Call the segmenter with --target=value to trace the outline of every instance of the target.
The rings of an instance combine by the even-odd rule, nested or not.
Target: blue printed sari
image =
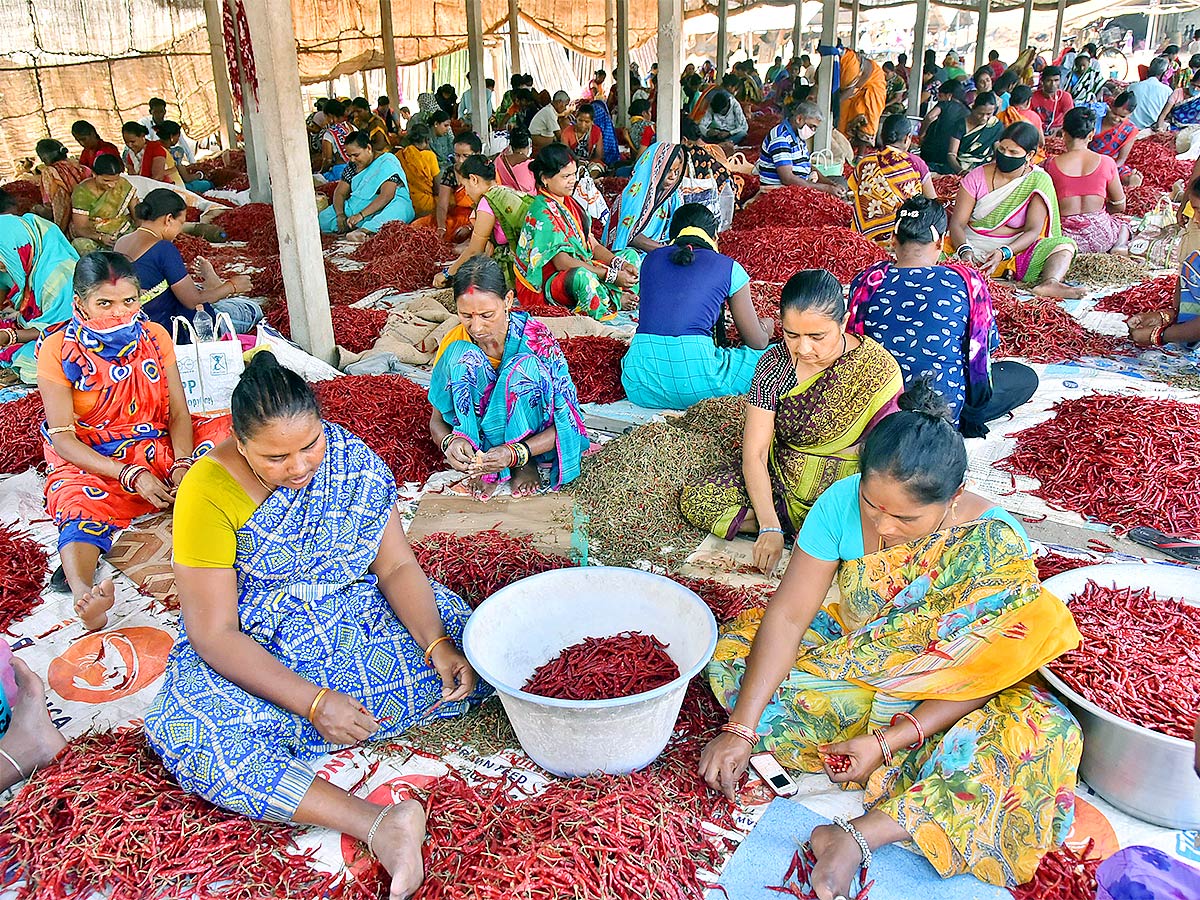
[[[383,208],[364,219],[356,228],[373,233],[378,232],[384,224],[394,221],[413,222],[415,215],[404,170],[399,160],[392,152],[379,153],[365,169],[356,172],[350,165],[343,174],[343,180],[349,184],[351,192],[344,205],[346,216],[357,215],[375,200],[384,184],[391,182],[397,186],[392,200]],[[337,229],[337,212],[332,205],[319,212],[319,223],[322,231],[333,234]]]
[[[355,698],[381,723],[372,740],[392,739],[426,717],[442,696],[442,680],[424,661],[424,652],[387,602],[369,570],[381,546],[384,529],[397,499],[397,488],[388,467],[356,437],[336,425],[324,423],[327,452],[311,483],[303,489],[276,488],[237,532],[238,611],[241,630],[299,676]],[[180,635],[170,655],[164,682],[145,719],[147,738],[182,786],[215,804],[250,817],[290,821],[316,774],[310,762],[335,749],[306,718],[250,693],[213,670],[191,646],[181,618]],[[460,598],[434,582],[434,597],[447,634],[458,644],[470,610]],[[469,700],[441,705],[433,715],[438,718],[456,716],[491,689],[482,684]]]
[[[429,399],[456,435],[466,438],[477,450],[486,451],[509,442],[521,441],[554,425],[556,430],[556,450],[536,459],[551,465],[550,487],[557,488],[579,476],[582,455],[589,443],[576,392],[559,344],[547,328],[527,313],[514,311],[511,316],[502,358],[497,365],[475,344],[470,341],[461,325],[449,334],[441,345],[432,374]],[[496,475],[496,480],[505,481],[512,476],[507,468]]]
[[[0,275],[0,284],[8,302],[17,312],[16,319],[0,319],[0,327],[31,328],[43,333],[50,326],[69,320],[72,315],[74,269],[79,257],[60,229],[55,224],[32,213],[21,216],[0,215],[0,257],[4,270]],[[0,350],[0,367],[12,367],[26,384],[36,384],[36,342],[32,340],[22,344],[11,345]]]

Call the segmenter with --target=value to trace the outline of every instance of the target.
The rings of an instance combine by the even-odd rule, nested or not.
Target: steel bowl
[[[1138,726],[1104,710],[1072,690],[1046,666],[1041,667],[1041,674],[1079,720],[1085,741],[1078,775],[1085,783],[1115,807],[1139,819],[1172,829],[1191,830],[1200,828],[1200,779],[1195,770],[1195,746],[1192,741],[1176,738]],[[1200,606],[1200,573],[1189,567],[1148,564],[1105,564],[1074,569],[1045,580],[1044,587],[1068,603],[1091,580],[1103,586],[1140,589],[1149,587],[1160,598],[1176,598]]]

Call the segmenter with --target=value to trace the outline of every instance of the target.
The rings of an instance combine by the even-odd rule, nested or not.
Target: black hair
[[[886,475],[901,483],[915,501],[921,504],[948,503],[963,484],[967,468],[967,456],[964,440],[952,424],[950,411],[942,395],[931,387],[928,376],[924,376],[909,387],[899,398],[900,411],[887,416],[871,431],[861,450],[859,464],[863,479],[876,475]]]
[[[628,114],[642,116],[648,112],[650,107],[648,99],[640,98],[631,103],[628,108]]]
[[[669,238],[677,247],[671,258],[672,263],[683,266],[690,265],[694,259],[694,248],[698,246],[707,249],[712,249],[711,245],[694,236],[679,237],[680,232],[686,228],[698,228],[704,231],[715,241],[718,230],[718,223],[715,216],[709,208],[702,203],[688,202],[678,207],[672,217],[669,228]]]
[[[993,80],[993,93],[999,95],[1011,91],[1014,86],[1018,83],[1018,77],[1016,73],[1008,70],[1006,70]]]
[[[390,106],[390,98],[386,95],[382,95],[377,98],[377,106]]]
[[[182,134],[181,126],[176,122],[169,120],[165,120],[156,125],[155,130],[160,139],[168,138],[173,135]]]
[[[732,101],[730,95],[726,92],[722,90],[714,93],[710,101],[710,107],[715,114],[719,115],[723,115],[728,112],[731,107]]]
[[[345,141],[346,145],[353,145],[363,149],[367,149],[372,147],[370,136],[365,130],[357,130],[348,135]]]
[[[902,65],[907,63],[908,57],[906,53],[903,52],[898,54],[897,61],[899,63]]]
[[[473,154],[477,154],[482,152],[482,142],[478,134],[473,131],[463,131],[454,135],[453,144],[468,146]]]
[[[145,126],[135,121],[124,122],[121,128],[122,134],[131,134],[143,137],[148,137],[149,131]]]
[[[1180,50],[1179,46],[1174,44],[1170,44],[1165,48],[1163,56],[1170,57],[1176,55]]]
[[[703,137],[699,124],[689,116],[685,115],[681,117],[681,140],[698,141]]]
[[[893,144],[912,134],[912,123],[906,114],[898,113],[887,116],[883,119],[880,129],[880,141],[883,146]]]
[[[428,143],[432,136],[431,128],[424,123],[416,122],[409,127],[407,134],[408,140],[410,144],[414,144]]]
[[[997,141],[1011,140],[1028,153],[1036,151],[1041,144],[1041,133],[1036,127],[1027,121],[1018,121],[1006,127]]]
[[[1032,90],[1030,86],[1023,84],[1018,84],[1012,88],[1010,95],[1010,105],[1015,106],[1019,106],[1032,100]]]
[[[451,119],[450,114],[444,110],[439,109],[431,114],[429,118],[430,124],[437,124],[448,123]]]
[[[1119,107],[1127,109],[1131,113],[1137,109],[1137,99],[1135,94],[1131,91],[1125,90],[1118,95],[1112,102],[1111,107],[1114,108]]]
[[[996,106],[998,103],[996,96],[992,91],[980,91],[977,94],[973,104],[973,108],[979,108],[987,105]]]
[[[948,227],[947,213],[941,202],[935,199],[930,199],[918,194],[905,201],[897,210],[895,233],[897,244],[919,244],[926,245],[940,240],[946,234]]]
[[[339,100],[335,99],[331,99],[326,102],[324,112],[326,116],[334,118],[340,118],[346,115],[346,105]]]
[[[233,391],[230,403],[233,430],[238,439],[244,441],[250,438],[269,422],[280,419],[291,419],[309,415],[320,418],[320,410],[316,397],[308,384],[300,375],[281,365],[269,350],[260,350],[251,358]]]
[[[835,277],[825,269],[807,269],[796,273],[786,282],[781,292],[780,309],[781,318],[786,311],[804,312],[809,311],[817,312],[839,323],[843,321],[846,315],[847,309],[842,287]]]
[[[523,149],[529,147],[531,142],[531,137],[527,129],[521,126],[515,126],[510,129],[508,134],[509,144],[512,149],[517,150]]]
[[[93,174],[106,176],[123,174],[124,170],[124,166],[120,158],[110,153],[102,153],[95,157],[92,167]]]
[[[927,47],[924,51],[924,56],[923,63],[925,67],[930,67],[937,68],[937,57],[936,50]]]
[[[494,294],[501,298],[505,298],[509,290],[503,272],[498,264],[489,254],[481,254],[466,259],[454,275],[452,285],[455,300],[472,290]]]
[[[1053,77],[1061,77],[1062,72],[1060,67],[1053,65],[1049,65],[1044,68],[1041,73],[1041,80],[1043,81],[1048,78]]]
[[[575,160],[574,154],[563,144],[559,142],[554,142],[542,148],[530,163],[530,170],[538,185],[543,185],[546,179],[555,176]]]
[[[15,214],[18,206],[16,198],[7,191],[0,189],[0,215]]]
[[[973,73],[973,80],[978,81],[981,76],[986,77],[992,81],[994,86],[996,78],[993,69],[988,65],[986,65],[981,67]]]
[[[439,95],[449,96],[453,95],[456,96],[455,88],[451,84],[447,83],[438,87],[435,93]]]
[[[1095,59],[1098,54],[1098,49],[1097,44],[1093,42],[1090,42],[1084,45],[1083,49],[1089,54],[1090,58]]]
[[[697,72],[687,76],[683,79],[682,86],[686,89],[693,92],[698,91],[703,84],[703,79]]]
[[[740,83],[740,79],[735,75],[731,73],[727,73],[721,80],[721,87],[728,89],[736,89]]]
[[[484,154],[476,153],[464,160],[460,167],[461,174],[464,178],[468,176],[477,176],[489,181],[495,181],[496,175],[495,165]]]
[[[576,116],[581,115],[585,115],[592,118],[594,121],[595,115],[595,111],[594,106],[590,103],[582,103],[576,109]]]
[[[519,73],[513,73],[510,78],[510,87],[514,92],[521,87],[524,82],[524,77]]]
[[[71,127],[71,131],[73,136],[91,135],[99,137],[98,131],[93,124],[86,120],[75,120]]]
[[[994,50],[989,51],[988,56],[989,60],[998,60],[1000,55],[999,55],[998,51]]]
[[[1077,106],[1065,114],[1063,122],[1063,130],[1066,135],[1078,139],[1091,137],[1095,129],[1095,111],[1089,107],[1083,106]]]
[[[523,75],[523,84],[530,88],[532,88],[534,84],[534,78],[531,74],[527,73]]]
[[[964,82],[960,79],[955,78],[944,82],[939,89],[939,94],[943,94],[951,96],[955,101],[963,101],[966,91]]]
[[[161,98],[157,97],[152,97],[148,102],[148,107],[159,106],[165,108],[167,105],[165,100]]]
[[[371,109],[369,102],[366,98],[361,96],[353,99],[351,102],[352,107],[361,109],[369,112]]]
[[[125,280],[131,281],[136,288],[140,288],[140,283],[131,261],[123,254],[108,250],[99,250],[80,257],[75,267],[73,279],[73,291],[79,297],[85,300],[99,285]]]
[[[1194,54],[1189,58],[1188,67],[1194,69],[1200,68],[1200,54]]]
[[[489,89],[494,89],[496,83],[494,78],[485,78],[485,87]]]
[[[48,164],[62,161],[68,158],[68,152],[66,147],[60,142],[52,138],[45,138],[38,141],[35,147],[35,151],[38,157]]]
[[[165,216],[176,216],[186,211],[186,203],[180,195],[171,189],[159,188],[150,191],[134,208],[134,216],[141,221],[153,221]]]

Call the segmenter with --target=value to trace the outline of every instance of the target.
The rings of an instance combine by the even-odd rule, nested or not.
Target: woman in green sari
[[[724,468],[682,489],[680,510],[689,522],[729,541],[740,533],[758,534],[754,550],[755,565],[767,573],[773,572],[782,556],[785,536],[797,533],[813,503],[830,484],[857,471],[859,446],[871,429],[895,408],[896,399],[903,389],[901,369],[891,354],[873,339],[846,334],[848,312],[840,284],[828,271],[813,269],[795,274],[783,288],[780,307],[784,341],[771,347],[759,358],[747,400],[742,464],[732,468]]]
[[[132,211],[138,200],[135,188],[124,176],[120,158],[103,153],[95,159],[93,177],[82,182],[74,188],[71,199],[72,209],[71,229],[72,245],[81,256],[102,249],[111,249],[116,240],[134,229]]]
[[[500,266],[510,290],[515,290],[514,253],[533,197],[498,183],[494,163],[482,154],[474,154],[462,162],[459,178],[474,207],[474,223],[471,237],[466,247],[454,261],[434,278],[434,287],[446,287],[465,261],[475,256],[490,254]]]
[[[529,208],[518,244],[516,258],[517,295],[521,303],[527,305],[557,304],[598,320],[612,319],[619,311],[635,308],[637,301],[637,251],[630,248],[614,254],[593,236],[589,216],[573,197],[578,174],[574,155],[564,144],[554,143],[543,148],[530,166],[540,192]]]

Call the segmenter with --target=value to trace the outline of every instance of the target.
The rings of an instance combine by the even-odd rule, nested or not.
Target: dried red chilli
[[[250,251],[256,255],[275,255],[279,253],[278,233],[272,204],[263,203],[251,203],[232,208],[222,213],[214,220],[226,233],[229,240],[246,242]]]
[[[1173,305],[1175,294],[1178,284],[1178,275],[1173,274],[1160,276],[1100,298],[1095,308],[1099,311],[1119,313],[1126,316],[1154,310],[1170,309]]]
[[[850,227],[852,211],[850,204],[826,192],[799,185],[789,185],[763,193],[751,204],[734,214],[732,226],[734,230],[776,226],[794,227],[801,223],[809,227],[833,226]]]
[[[44,546],[27,532],[0,522],[0,630],[7,633],[12,625],[27,617],[42,601],[41,593],[49,570],[48,563],[49,555]]]
[[[1165,191],[1155,183],[1146,182],[1136,187],[1126,189],[1126,213],[1131,216],[1136,217],[1144,216],[1157,206],[1163,195],[1170,191]]]
[[[751,608],[765,608],[767,598],[765,590],[746,587],[735,587],[710,579],[694,578],[677,574],[667,576],[697,594],[708,606],[719,623],[723,624],[735,618]]]
[[[390,313],[385,309],[365,309],[348,306],[331,306],[331,313],[335,342],[350,352],[358,353],[371,349],[377,341]]]
[[[12,214],[23,215],[29,212],[32,207],[43,203],[40,186],[36,182],[25,180],[18,180],[0,185],[0,189],[9,195],[15,206]]]
[[[1043,856],[1031,882],[1009,889],[1015,900],[1094,900],[1097,889],[1096,872],[1103,858],[1091,855],[1095,847],[1095,840],[1089,838],[1085,847],[1079,853],[1064,844]]]
[[[1172,598],[1158,598],[1149,588],[1139,589],[1104,587],[1089,579],[1083,590],[1071,598],[1068,605],[1083,638],[1079,647],[1050,663],[1048,668],[1080,695],[1112,714],[1147,729],[1190,741],[1197,713],[1200,708],[1200,608]]]
[[[398,375],[344,376],[313,385],[325,419],[343,426],[362,439],[388,466],[399,483],[411,482],[424,483],[432,473],[447,468],[443,455],[431,439],[429,432],[430,407],[426,390]]]
[[[962,181],[961,176],[949,174],[931,176],[938,199],[945,206],[948,214],[952,214]]]
[[[569,371],[576,387],[580,403],[612,403],[625,399],[626,395],[621,380],[621,363],[628,348],[628,344],[611,337],[597,335],[564,338],[559,341]]]
[[[529,536],[516,536],[492,529],[468,535],[459,535],[443,532],[434,533],[413,543],[414,552],[425,574],[460,595],[473,609],[501,588],[522,579],[542,572],[574,566],[571,561],[563,557],[545,552],[538,548]]]
[[[597,186],[610,210],[614,208],[616,200],[622,193],[630,180],[628,177],[610,176],[606,176],[598,179]]]
[[[1045,138],[1044,149],[1047,158],[1055,157],[1065,152],[1065,140],[1060,136],[1054,136]]]
[[[113,732],[88,734],[69,743],[50,765],[38,770],[0,814],[0,851],[7,863],[2,882],[18,900],[82,900],[100,893],[114,900],[142,900],[153,885],[153,895],[238,900],[283,896],[340,897],[345,889],[344,875],[316,871],[310,854],[297,853],[292,827],[262,822],[216,808],[193,794],[183,791],[147,745],[140,729],[121,729]]]
[[[1034,561],[1038,572],[1039,579],[1044,582],[1050,578],[1067,571],[1097,564],[1096,560],[1091,558],[1082,558],[1070,557],[1051,551],[1044,555],[1036,557]]]
[[[670,683],[681,676],[678,666],[666,651],[667,645],[652,636],[635,630],[604,637],[589,637],[565,648],[555,657],[537,668],[523,686],[524,691],[544,697],[582,701],[611,699],[643,693]]]
[[[1180,160],[1176,158],[1174,145],[1153,141],[1136,141],[1127,159],[1127,164],[1142,174],[1145,185],[1151,186],[1160,193],[1170,193],[1177,181],[1186,180],[1190,174],[1193,164],[1191,160]]]
[[[42,440],[39,428],[46,417],[40,393],[33,391],[17,399],[0,403],[0,474],[19,474],[43,462]]]
[[[445,243],[434,228],[418,228],[402,222],[391,222],[386,224],[371,238],[358,246],[352,254],[352,259],[367,262],[384,257],[400,255],[414,259],[424,256],[433,258],[436,263],[454,258],[453,247]]]
[[[811,885],[811,878],[817,862],[817,858],[810,844],[806,843],[795,852],[783,879],[783,884],[777,886],[767,885],[767,890],[805,900],[817,900],[818,895]],[[853,896],[852,900],[868,900],[870,891],[875,881],[867,881],[867,870],[863,867],[858,873],[858,879],[862,886]]]
[[[1200,406],[1164,399],[1096,394],[1061,401],[1053,407],[1054,417],[1016,434],[1016,447],[1011,455],[996,464],[999,469],[1037,479],[1041,484],[1032,492],[1056,508],[1071,510],[1089,519],[1125,529],[1138,525],[1149,525],[1171,534],[1200,535],[1200,446],[1194,438],[1200,430]]]
[[[551,304],[531,304],[522,302],[518,308],[523,311],[528,312],[530,315],[541,318],[566,317],[574,315],[573,311],[565,307]]]
[[[721,236],[721,251],[743,265],[754,281],[785,282],[794,274],[802,269],[823,268],[831,272],[841,283],[846,284],[857,274],[870,265],[888,258],[888,254],[876,244],[850,229],[834,227],[809,228],[764,227],[727,232]]]
[[[1052,299],[1037,297],[1017,299],[1011,288],[996,289],[996,282],[991,281],[993,308],[1001,338],[1000,357],[1018,357],[1041,363],[1056,363],[1075,360],[1090,356],[1111,356],[1134,352],[1135,348],[1126,339],[1089,331]]]

